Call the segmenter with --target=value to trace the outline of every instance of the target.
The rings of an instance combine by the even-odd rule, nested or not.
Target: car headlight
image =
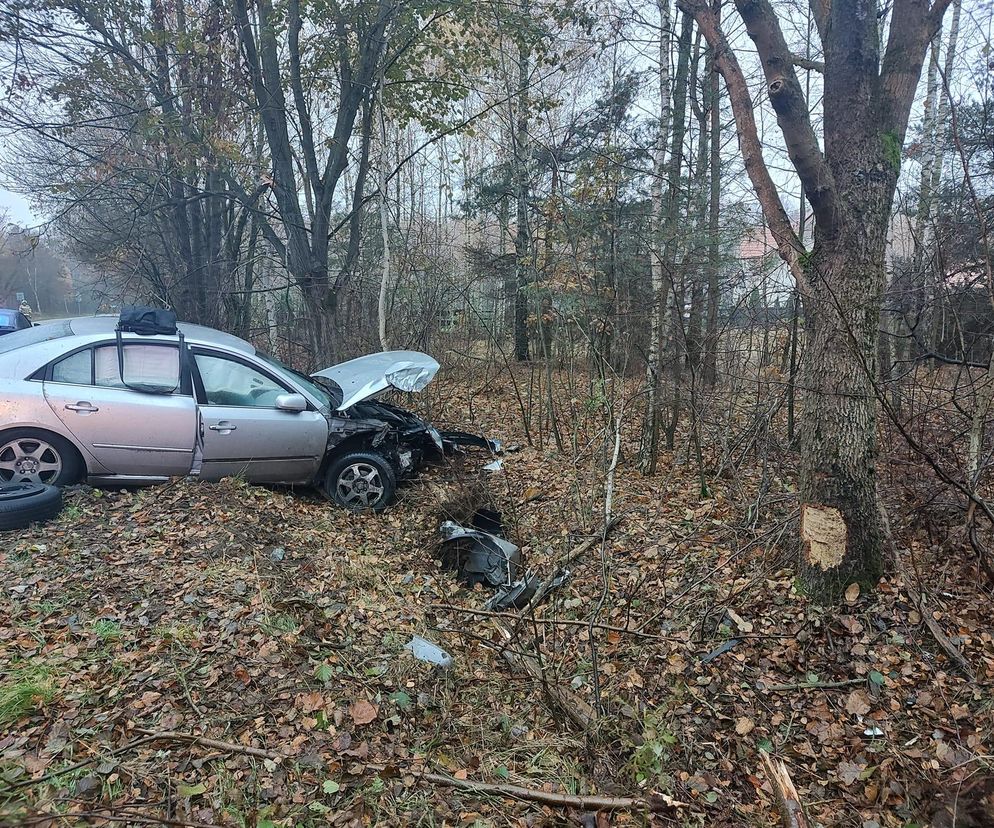
[[[444,445],[440,434],[438,430],[432,426],[428,426],[428,432],[431,437],[433,442],[440,452],[444,452]]]

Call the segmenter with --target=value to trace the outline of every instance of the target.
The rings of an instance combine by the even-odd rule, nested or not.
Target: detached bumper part
[[[486,438],[482,436],[462,431],[442,431],[437,433],[441,439],[445,453],[450,453],[458,448],[467,447],[480,448],[495,454],[500,454],[503,446],[499,440]]]
[[[509,585],[501,586],[498,590],[484,605],[484,609],[490,611],[512,609],[522,609],[528,605],[534,597],[539,586],[540,582],[536,574],[529,570],[523,578]]]
[[[438,550],[443,567],[456,571],[458,577],[470,586],[477,584],[487,584],[493,587],[505,587],[513,584],[521,563],[520,547],[496,535],[483,531],[464,527],[451,521],[444,521],[440,528],[443,539]]]
[[[572,574],[570,570],[563,568],[544,582],[540,581],[537,575],[530,570],[526,572],[523,578],[507,586],[500,587],[496,593],[483,605],[486,610],[524,609],[538,597],[536,605],[541,603],[553,592],[557,590],[570,580]]]

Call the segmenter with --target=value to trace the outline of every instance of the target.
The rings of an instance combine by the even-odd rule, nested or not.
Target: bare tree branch
[[[805,250],[791,223],[762,154],[762,145],[759,138],[752,99],[742,69],[711,8],[699,0],[678,0],[678,6],[692,14],[715,56],[715,64],[725,82],[736,123],[745,169],[756,192],[768,224],[776,242],[779,254],[788,266],[799,286],[806,287],[801,258]]]
[[[795,56],[791,53],[769,0],[736,0],[736,6],[758,51],[766,80],[769,97],[785,140],[787,151],[801,181],[806,197],[811,204],[820,227],[826,229],[835,222],[837,208],[835,187],[831,171],[825,159],[811,123],[807,101],[794,69]]]

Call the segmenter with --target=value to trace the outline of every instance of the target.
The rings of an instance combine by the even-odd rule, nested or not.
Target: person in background
[[[32,308],[26,300],[21,300],[18,308],[19,312],[23,314],[29,321],[32,320]]]

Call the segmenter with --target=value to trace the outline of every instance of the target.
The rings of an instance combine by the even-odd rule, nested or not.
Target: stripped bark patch
[[[846,551],[848,533],[844,518],[839,510],[833,507],[810,504],[803,504],[801,512],[801,535],[804,546],[804,555],[807,563],[826,571],[838,567],[842,562]]]

